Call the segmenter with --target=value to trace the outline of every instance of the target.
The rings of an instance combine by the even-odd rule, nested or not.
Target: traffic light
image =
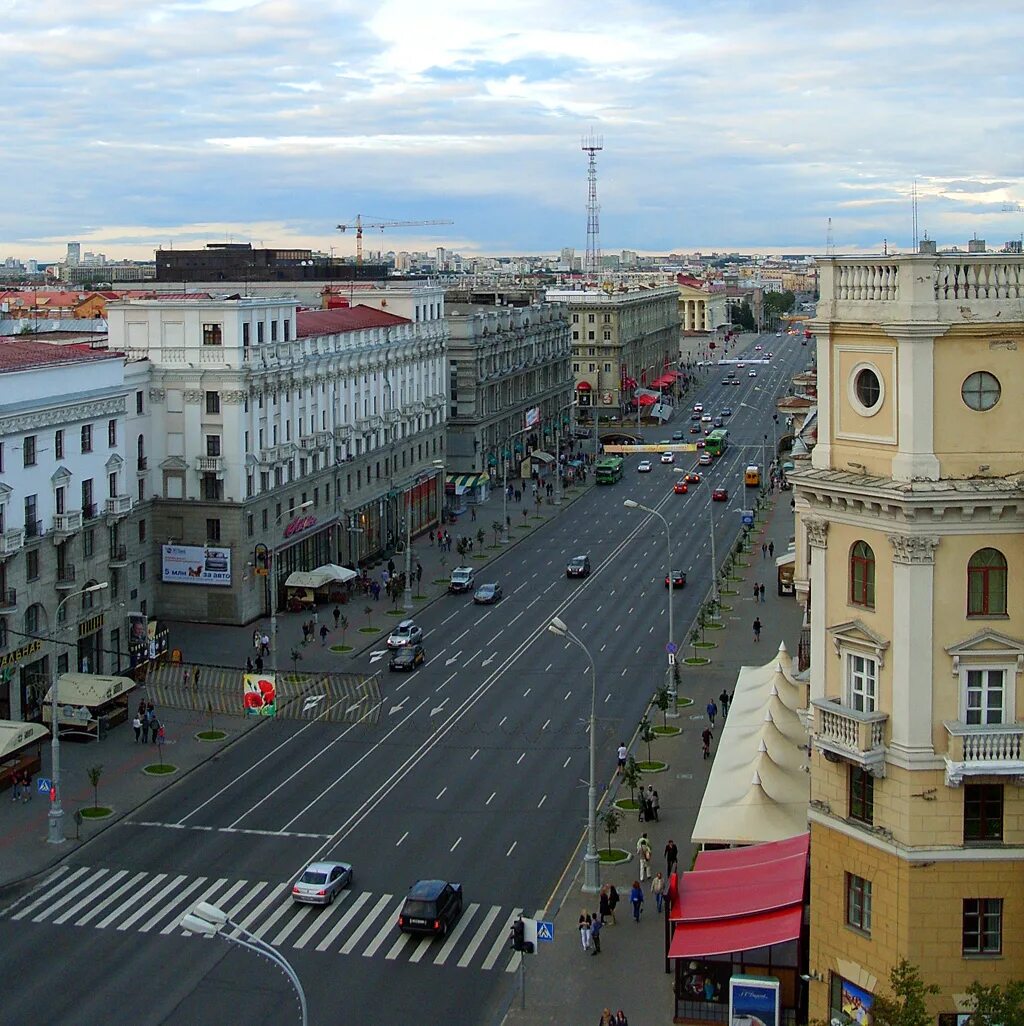
[[[512,946],[513,950],[522,952],[525,947],[525,929],[522,919],[518,919],[512,923]]]

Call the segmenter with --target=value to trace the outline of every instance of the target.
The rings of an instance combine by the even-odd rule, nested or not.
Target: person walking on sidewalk
[[[16,772],[12,779],[12,794],[11,801],[16,803],[19,799],[21,794],[21,776],[20,772]]]
[[[774,542],[772,541],[768,544],[769,556],[773,558],[774,552]]]
[[[615,1017],[609,1008],[604,1008],[600,1019],[599,1026],[615,1026]]]
[[[26,768],[21,774],[21,787],[22,789],[21,800],[23,804],[33,799],[32,786],[32,780],[31,775]]]
[[[585,953],[589,950],[591,943],[591,917],[585,911],[581,911],[579,919],[579,929],[582,948]]]
[[[660,915],[662,911],[663,898],[665,887],[664,879],[660,870],[655,876],[651,885],[652,892],[655,898],[657,913]]]
[[[639,879],[642,881],[651,877],[651,869],[650,865],[652,853],[650,844],[645,831],[638,840],[636,849],[639,865]]]
[[[720,694],[719,698],[719,702],[723,716],[723,720],[727,717],[730,703],[730,697],[728,692],[724,687],[723,690]]]
[[[320,633],[321,643],[322,647],[326,645],[326,640],[329,632],[326,624],[321,625],[319,633]]]
[[[703,759],[706,760],[710,757],[710,748],[713,737],[713,733],[709,726],[705,728],[701,735],[703,747]]]
[[[759,592],[759,583],[755,581],[753,585],[753,598],[756,604],[758,600]]]
[[[706,711],[710,722],[710,726],[713,728],[715,724],[715,720],[718,710],[718,708],[713,699],[710,699],[706,707]]]
[[[650,811],[655,822],[659,822],[660,800],[657,790],[652,785],[648,785],[648,799]]]
[[[759,617],[755,617],[752,627],[753,629],[754,641],[759,643],[762,626]]]
[[[669,839],[665,847],[664,852],[667,867],[666,870],[666,875],[671,876],[678,861],[678,848],[673,839]]]
[[[765,586],[763,582],[759,586],[759,591],[760,601],[762,604],[765,603]]]
[[[644,894],[639,880],[634,880],[630,894],[630,900],[633,910],[633,916],[636,923],[639,924],[644,898]]]
[[[335,629],[338,630],[341,615],[341,611],[339,605],[335,605],[333,609],[333,616],[335,624]]]
[[[762,557],[764,560],[767,556],[767,544],[763,542],[761,547],[762,553]]]
[[[593,948],[592,955],[597,955],[601,953],[600,938],[600,932],[602,928],[602,923],[598,914],[594,913],[590,918],[591,941]]]
[[[617,761],[618,771],[621,773],[624,769],[626,765],[628,750],[624,741],[621,741],[617,751]]]
[[[138,744],[140,740],[142,725],[142,719],[136,714],[132,721],[132,726],[134,731],[135,743]]]

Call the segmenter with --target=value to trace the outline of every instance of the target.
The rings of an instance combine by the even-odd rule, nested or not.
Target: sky
[[[71,239],[110,258],[152,259],[156,247],[188,248],[226,241],[354,254],[354,236],[335,227],[355,220],[450,220],[453,224],[366,230],[366,250],[456,250],[465,256],[586,251],[587,157],[580,149],[582,137],[596,133],[602,251],[824,253],[830,217],[835,252],[907,251],[913,240],[911,190],[917,181],[919,235],[960,246],[976,234],[996,247],[1022,233],[1024,209],[1024,74],[1021,63],[1024,7],[1018,0],[958,1],[720,0],[436,0],[147,0],[0,0],[0,88],[7,123],[0,152],[0,258],[56,259]]]

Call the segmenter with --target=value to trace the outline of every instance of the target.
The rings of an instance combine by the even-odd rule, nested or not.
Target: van
[[[475,575],[472,567],[465,566],[461,567],[457,567],[452,570],[448,588],[449,592],[453,594],[469,592],[475,590]]]
[[[745,470],[744,477],[744,482],[747,487],[756,487],[760,485],[760,471],[758,465],[748,465]]]

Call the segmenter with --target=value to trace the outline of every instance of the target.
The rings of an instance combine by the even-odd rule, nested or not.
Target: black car
[[[474,604],[495,604],[500,601],[503,596],[502,588],[498,583],[485,583],[480,586],[474,594],[473,598]]]
[[[585,555],[576,555],[568,563],[566,569],[566,577],[584,577],[589,576],[591,570],[589,556]]]
[[[418,643],[408,645],[392,651],[389,662],[389,669],[395,671],[410,671],[425,662],[425,653],[423,645]]]
[[[665,576],[665,586],[668,587],[671,582],[673,589],[686,587],[686,573],[679,570],[673,570],[670,574]]]
[[[672,439],[677,441],[679,440],[683,440],[685,436],[683,430],[677,430],[672,434]]]
[[[421,880],[413,885],[406,898],[398,918],[398,929],[404,932],[426,933],[444,936],[459,918],[463,908],[462,884],[436,880]]]

